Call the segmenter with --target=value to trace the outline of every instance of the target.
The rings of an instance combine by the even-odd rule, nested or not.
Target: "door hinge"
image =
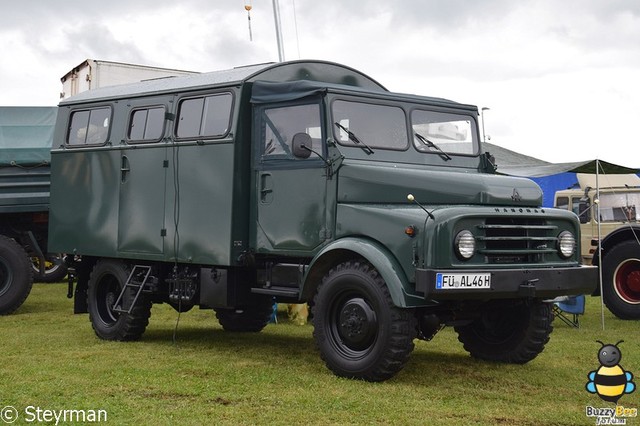
[[[169,166],[169,161],[167,160],[163,160],[163,168],[168,168]]]
[[[161,236],[164,237],[167,235],[167,230],[165,229],[161,229]]]

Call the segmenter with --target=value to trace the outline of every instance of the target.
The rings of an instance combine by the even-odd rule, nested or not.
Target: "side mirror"
[[[306,133],[300,133],[294,134],[292,141],[292,153],[296,158],[305,159],[309,158],[311,154],[312,142],[312,138]]]
[[[589,202],[580,201],[578,205],[578,209],[579,215],[578,213],[579,221],[582,225],[583,224],[589,223],[591,219],[590,210],[590,206]]]
[[[491,155],[488,151],[483,153],[483,159],[486,166],[485,165],[485,170],[490,173],[494,173],[497,169],[496,161],[494,156],[492,155]]]

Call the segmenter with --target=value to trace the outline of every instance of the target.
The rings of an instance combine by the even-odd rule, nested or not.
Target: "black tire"
[[[123,262],[112,260],[99,260],[91,272],[88,284],[88,296],[87,301],[90,320],[97,336],[106,340],[126,341],[137,340],[142,336],[148,324],[151,313],[151,303],[144,293],[140,295],[131,313],[114,311],[113,306],[129,276],[129,270]],[[130,306],[131,302],[135,296],[136,288],[128,288],[123,297],[123,306]]]
[[[263,330],[269,322],[271,318],[273,310],[273,301],[271,297],[257,297],[245,305],[240,307],[226,309],[220,308],[215,310],[217,319],[225,331],[234,332],[259,332]]]
[[[62,281],[67,273],[67,267],[64,261],[64,258],[62,254],[47,254],[45,257],[45,269],[44,273],[41,273],[40,268],[40,259],[37,257],[31,257],[34,281],[38,282],[53,283]]]
[[[33,282],[33,278],[31,270],[31,263],[28,256],[23,247],[19,245],[16,241],[5,236],[0,235],[0,315],[4,315],[12,313],[22,305],[28,296],[31,290]]]
[[[627,320],[640,319],[640,245],[635,241],[625,241],[613,247],[604,255],[602,272],[603,284],[602,290],[604,303],[611,312],[619,318]]]
[[[386,284],[375,268],[365,261],[349,261],[341,264],[327,273],[319,287],[312,306],[315,342],[322,358],[329,369],[338,376],[375,382],[391,378],[404,367],[414,347],[413,341],[417,334],[414,313],[411,309],[400,309],[394,305]]]
[[[553,313],[551,304],[538,301],[517,304],[493,307],[484,312],[479,319],[467,325],[454,327],[459,339],[466,351],[476,358],[490,361],[519,364],[523,364],[529,362],[542,352],[553,329]]]

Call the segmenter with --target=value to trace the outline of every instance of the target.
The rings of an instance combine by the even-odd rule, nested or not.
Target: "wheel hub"
[[[116,300],[115,294],[112,292],[108,292],[105,299],[106,303],[106,307],[107,306],[109,310],[113,310],[115,307],[114,305]]]
[[[367,303],[362,298],[355,298],[347,301],[343,306],[339,314],[339,333],[345,345],[353,349],[363,349],[368,347],[377,330],[377,319],[375,313]]]
[[[627,282],[627,284],[630,289],[635,292],[640,292],[640,271],[633,271],[629,276]]]
[[[634,259],[631,259],[621,264],[617,269],[615,275],[615,288],[620,297],[628,303],[635,304],[640,303],[640,262]]]

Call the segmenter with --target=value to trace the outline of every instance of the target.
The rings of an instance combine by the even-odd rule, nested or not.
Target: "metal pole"
[[[596,206],[597,224],[598,254],[597,252],[598,259],[599,285],[600,289],[601,309],[601,320],[602,330],[605,331],[604,304],[602,269],[602,265],[601,228],[600,203],[599,178],[599,170],[600,166],[598,158],[596,159],[596,196],[595,200]]]
[[[489,110],[491,109],[487,107],[483,107],[481,110],[481,114],[482,128],[483,137],[482,141],[485,142],[486,142],[485,124],[484,115],[484,111]]]
[[[281,29],[279,6],[278,0],[273,0],[274,17],[275,23],[276,34],[279,58],[279,62],[283,62],[285,60],[284,53],[283,43]]]

